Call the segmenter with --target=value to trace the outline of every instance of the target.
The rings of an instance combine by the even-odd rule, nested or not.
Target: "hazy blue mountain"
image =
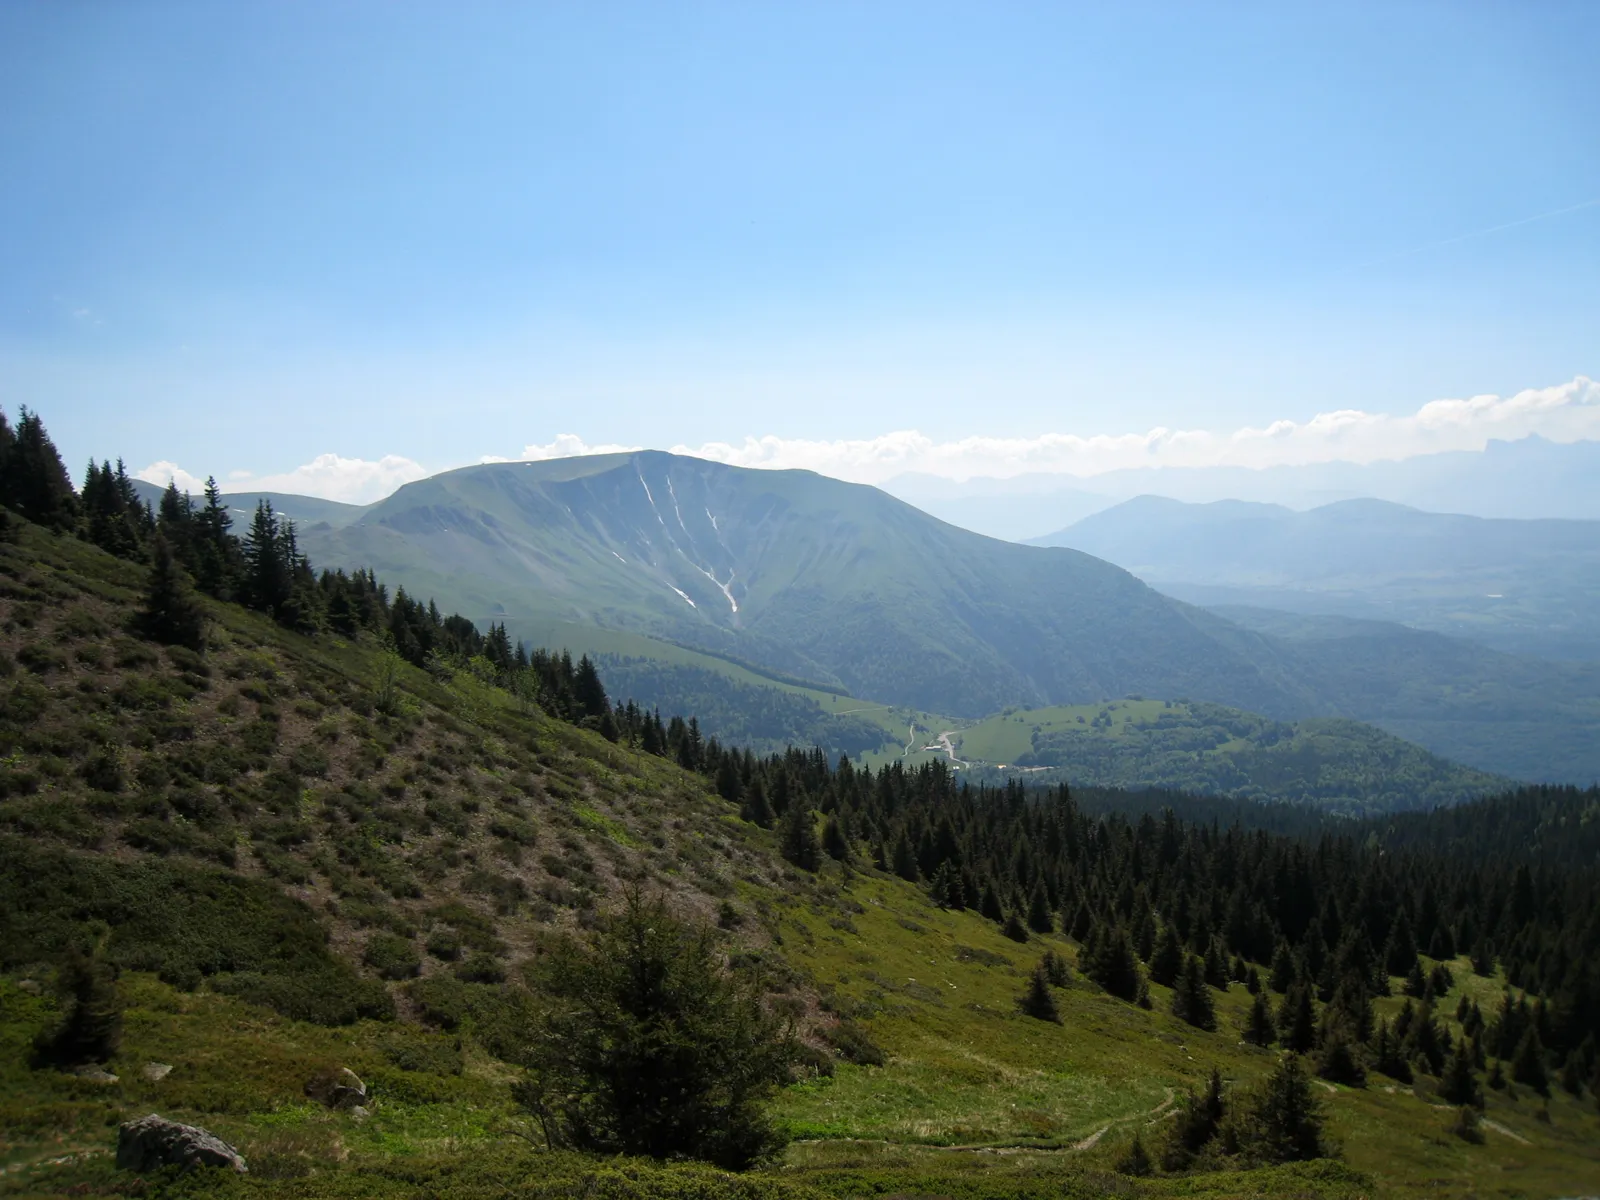
[[[1600,521],[1491,519],[1431,513],[1377,500],[1348,500],[1300,513],[1277,505],[1229,501],[1196,505],[1148,495],[1118,505],[1036,542],[1071,546],[1118,563],[1169,594],[1203,605],[1240,604],[1391,620],[1470,638],[1506,651],[1557,658],[1600,660]]]
[[[1015,545],[957,529],[877,490],[798,471],[754,471],[654,452],[465,468],[408,485],[338,529],[324,522],[303,528],[302,543],[318,564],[372,565],[384,578],[482,621],[505,620],[514,635],[541,642],[555,628],[613,630],[683,646],[871,700],[971,719],[1005,707],[1087,702],[1136,694],[1228,704],[1283,721],[1335,716],[1368,721],[1481,770],[1523,778],[1591,780],[1600,776],[1600,671],[1501,655],[1466,642],[1387,625],[1360,628],[1339,639],[1242,624],[1162,595],[1118,567],[1076,550]]]
[[[1077,551],[1034,549],[979,536],[939,521],[880,491],[800,471],[755,471],[654,452],[470,467],[407,485],[342,528],[310,526],[301,541],[317,563],[372,564],[384,577],[482,620],[507,618],[513,629],[558,621],[632,631],[737,657],[880,700],[961,715],[980,716],[1010,703],[1049,703],[1129,694],[1192,694],[1259,711],[1282,712],[1312,703],[1268,640],[1156,593],[1121,569]]]
[[[263,499],[270,501],[276,512],[302,526],[323,523],[339,526],[354,520],[366,507],[317,497],[271,492],[227,492],[223,495],[236,525],[249,520],[254,513],[258,502]],[[133,485],[137,493],[154,507],[158,507],[165,487],[134,479]],[[197,504],[203,502],[203,495],[194,495],[190,498]]]
[[[1062,474],[1029,474],[1000,479],[980,477],[959,481],[909,474],[887,481],[884,489],[964,528],[1015,540],[1041,539],[1099,510],[1139,496],[1154,495],[1195,503],[1240,500],[1282,505],[1301,510],[1350,499],[1375,498],[1436,512],[1519,519],[1600,519],[1600,442],[1555,443],[1532,435],[1514,442],[1491,441],[1484,451],[1448,452],[1368,464],[1339,462],[1258,469],[1231,467],[1123,469],[1085,477]]]

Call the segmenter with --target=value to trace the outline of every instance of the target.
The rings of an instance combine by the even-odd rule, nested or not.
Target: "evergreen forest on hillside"
[[[747,739],[707,734],[699,716],[609,695],[595,659],[525,645],[358,569],[317,571],[266,499],[238,533],[214,482],[198,503],[170,487],[154,507],[140,498],[121,464],[95,463],[75,488],[36,413],[0,421],[0,1035],[0,1195],[940,1196],[1561,1194],[1584,1186],[1600,1163],[1600,788],[1516,787],[1433,811],[1351,817],[1234,797],[1076,785],[976,784],[940,761],[866,768],[814,746],[776,747],[787,692],[745,718]],[[241,1149],[249,1173],[118,1170],[110,1156],[118,1123],[154,1110],[214,1131]],[[342,1070],[364,1080],[360,1111],[322,1101]]]

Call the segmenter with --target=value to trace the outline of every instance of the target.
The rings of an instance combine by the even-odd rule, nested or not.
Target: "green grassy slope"
[[[1317,719],[1288,724],[1221,706],[1190,702],[1128,699],[1100,704],[1008,711],[952,731],[953,752],[982,778],[999,772],[1037,782],[1069,781],[1081,785],[1108,787],[1155,787],[1253,799],[1297,802],[1341,812],[1388,812],[1450,804],[1505,788],[1506,780],[1444,760],[1375,728],[1350,721]],[[944,751],[921,749],[914,760],[949,756]],[[891,757],[880,752],[870,762]]]
[[[1076,955],[1061,937],[1019,947],[987,920],[939,911],[912,884],[830,864],[819,878],[792,870],[776,856],[773,835],[739,821],[697,778],[516,705],[470,679],[403,674],[400,705],[389,716],[372,706],[377,663],[371,649],[327,639],[307,641],[240,610],[216,605],[216,647],[201,661],[140,640],[127,632],[139,571],[83,545],[24,527],[16,544],[0,544],[0,1195],[129,1194],[110,1160],[115,1122],[153,1110],[215,1129],[250,1157],[252,1174],[203,1189],[242,1196],[1128,1196],[1570,1195],[1600,1172],[1600,1124],[1593,1109],[1557,1092],[1546,1109],[1539,1101],[1491,1096],[1484,1146],[1455,1140],[1427,1090],[1339,1089],[1325,1097],[1333,1133],[1344,1143],[1346,1163],[1129,1181],[1111,1170],[1133,1129],[1159,1139],[1168,1095],[1198,1081],[1214,1065],[1247,1084],[1271,1066],[1237,1037],[1241,989],[1219,995],[1219,1032],[1177,1026],[1155,987],[1154,1012],[1115,1002],[1079,980],[1063,992],[1064,1025],[1045,1027],[1013,1009],[1025,974],[1047,944]],[[771,962],[775,1001],[798,1014],[808,1030],[854,1017],[889,1055],[885,1067],[837,1067],[788,1089],[778,1102],[799,1139],[776,1167],[737,1179],[701,1169],[541,1155],[509,1132],[523,963],[556,931],[579,929],[627,881],[662,890]],[[127,1012],[114,1084],[31,1069],[27,1050],[47,1025],[52,950],[70,933],[98,937],[121,968]],[[302,1084],[318,1069],[348,1065],[369,1082],[375,1096],[366,1119],[308,1104]],[[359,1012],[321,1008],[308,1000],[367,1000]],[[162,916],[162,903],[196,918],[186,928]],[[172,1065],[160,1080],[145,1078],[148,1063]]]

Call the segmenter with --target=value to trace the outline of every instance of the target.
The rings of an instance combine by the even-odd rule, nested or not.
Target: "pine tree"
[[[1316,1074],[1332,1082],[1354,1087],[1364,1087],[1366,1083],[1366,1065],[1357,1041],[1344,1021],[1338,1019],[1326,1029],[1317,1053]]]
[[[783,816],[780,833],[780,852],[787,861],[807,871],[815,872],[820,865],[822,853],[814,827],[812,811],[801,802],[792,803]]]
[[[1029,1017],[1058,1024],[1062,1023],[1061,1013],[1050,984],[1047,970],[1042,961],[1032,972],[1028,986],[1018,1001],[1019,1010]]]
[[[1512,1062],[1512,1079],[1531,1088],[1543,1096],[1549,1096],[1549,1081],[1544,1059],[1544,1052],[1536,1029],[1530,1025],[1521,1038]]]
[[[1276,1039],[1276,1033],[1269,1004],[1264,995],[1259,992],[1254,996],[1244,1025],[1243,1036],[1245,1041],[1258,1046],[1270,1046]]]
[[[822,840],[822,848],[830,857],[841,863],[848,863],[852,857],[849,839],[838,813],[832,813],[825,819]]]
[[[1054,930],[1054,924],[1048,899],[1042,880],[1035,882],[1030,897],[1027,916],[1027,922],[1029,929],[1038,934],[1051,934]]]
[[[1108,928],[1099,927],[1091,935],[1091,941],[1085,944],[1084,953],[1080,960],[1084,974],[1114,996],[1131,1002],[1137,999],[1142,977],[1126,931],[1121,925]]]
[[[97,955],[91,956],[73,947],[65,955],[58,969],[57,986],[63,1009],[62,1019],[55,1028],[41,1035],[35,1044],[36,1058],[42,1064],[68,1066],[105,1062],[115,1054],[120,1045],[122,1033],[122,1006],[117,991],[115,970]]]
[[[764,828],[771,828],[775,819],[762,780],[758,777],[752,780],[742,799],[741,810],[742,818]],[[645,729],[647,736],[651,730],[651,726],[646,722]],[[645,751],[649,751],[648,744]]]
[[[1244,1122],[1244,1137],[1250,1157],[1265,1162],[1303,1161],[1326,1156],[1329,1149],[1323,1139],[1323,1119],[1321,1109],[1298,1056],[1288,1053],[1254,1098]]]
[[[1116,1163],[1118,1173],[1134,1177],[1148,1176],[1152,1171],[1152,1163],[1139,1134],[1136,1130],[1133,1139],[1127,1150]]]
[[[1030,938],[1028,927],[1017,911],[1013,910],[1007,916],[1002,928],[1002,933],[1007,937],[1019,943],[1026,943]]]
[[[0,457],[0,503],[39,525],[59,531],[71,531],[77,523],[79,509],[78,500],[67,471],[40,418],[23,407],[14,431],[7,429],[10,436],[0,439],[4,452]]]
[[[1285,1048],[1296,1054],[1309,1052],[1314,1047],[1316,1029],[1309,984],[1297,983],[1285,997],[1279,1009],[1278,1024],[1280,1039]]]
[[[1053,950],[1047,950],[1041,961],[1050,985],[1057,987],[1066,987],[1070,981],[1070,967],[1066,960]]]
[[[1216,1137],[1226,1115],[1226,1109],[1220,1072],[1213,1068],[1206,1091],[1198,1097],[1190,1090],[1181,1100],[1162,1155],[1163,1170],[1174,1172],[1189,1169],[1206,1145]]]
[[[1183,970],[1174,986],[1172,1001],[1172,1011],[1178,1018],[1195,1027],[1210,1031],[1216,1030],[1215,1009],[1206,980],[1203,961],[1192,954],[1187,959]]]
[[[196,651],[203,650],[205,644],[207,617],[204,609],[192,591],[182,568],[177,562],[163,533],[158,532],[152,540],[152,559],[140,621],[147,634],[159,641],[184,646]]]
[[[1169,921],[1164,923],[1149,961],[1149,976],[1153,982],[1169,987],[1175,984],[1184,966],[1185,957],[1174,925]]]
[[[1475,1073],[1472,1052],[1467,1040],[1463,1038],[1457,1041],[1454,1052],[1440,1083],[1439,1095],[1445,1102],[1458,1106],[1468,1105],[1481,1109],[1484,1105],[1484,1096]]]
[[[1270,967],[1269,986],[1275,992],[1281,995],[1285,995],[1297,976],[1296,966],[1291,950],[1286,940],[1280,940],[1275,951]]]

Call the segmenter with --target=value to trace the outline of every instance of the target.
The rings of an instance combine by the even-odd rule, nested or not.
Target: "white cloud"
[[[169,483],[176,482],[179,490],[187,492],[193,496],[198,496],[203,493],[205,486],[205,479],[197,477],[170,461],[161,460],[135,472],[135,477],[146,482],[165,488]]]
[[[1007,438],[978,435],[940,442],[912,429],[860,440],[820,440],[750,437],[741,441],[672,446],[671,451],[740,466],[771,469],[802,468],[857,482],[880,483],[902,473],[919,472],[951,479],[1054,473],[1084,477],[1124,468],[1236,466],[1258,468],[1337,461],[1368,462],[1456,450],[1482,450],[1490,439],[1515,440],[1535,433],[1558,443],[1600,438],[1600,384],[1582,376],[1564,384],[1503,397],[1491,395],[1432,401],[1413,414],[1398,416],[1347,409],[1319,414],[1304,422],[1284,420],[1228,432],[1160,427],[1140,433],[1082,436],[1066,432]],[[589,446],[573,434],[563,434],[547,445],[527,447],[523,458],[536,459],[630,449],[622,446]]]
[[[1085,477],[1125,468],[1235,466],[1258,468],[1340,461],[1364,463],[1455,450],[1482,450],[1490,439],[1515,440],[1535,433],[1557,443],[1600,438],[1600,383],[1581,376],[1566,383],[1504,397],[1490,395],[1432,401],[1408,416],[1345,409],[1319,414],[1303,422],[1288,420],[1226,432],[1160,427],[1140,433],[1084,436],[1062,432],[1010,438],[978,435],[940,442],[912,429],[867,439],[815,440],[768,436],[670,447],[671,451],[744,467],[775,469],[802,468],[856,482],[881,483],[903,473],[917,472],[955,480],[1048,473]],[[366,504],[432,472],[417,461],[392,454],[370,461],[327,453],[287,472],[256,477],[245,471],[230,472],[227,491],[277,491]],[[482,462],[527,461],[636,450],[642,447],[608,443],[590,445],[577,435],[563,432],[545,444],[529,444],[515,457],[483,456]],[[170,461],[159,461],[138,472],[138,477],[163,486],[170,480],[198,495],[205,482]]]
[[[416,461],[396,455],[387,455],[377,460],[344,457],[333,453],[325,453],[287,472],[256,476],[247,471],[230,471],[225,491],[277,492],[313,496],[350,503],[365,504],[385,497],[404,484],[428,476],[431,472]],[[152,464],[136,474],[139,478],[164,486],[169,480],[176,479],[180,488],[196,494],[203,490],[205,482],[168,460]]]

